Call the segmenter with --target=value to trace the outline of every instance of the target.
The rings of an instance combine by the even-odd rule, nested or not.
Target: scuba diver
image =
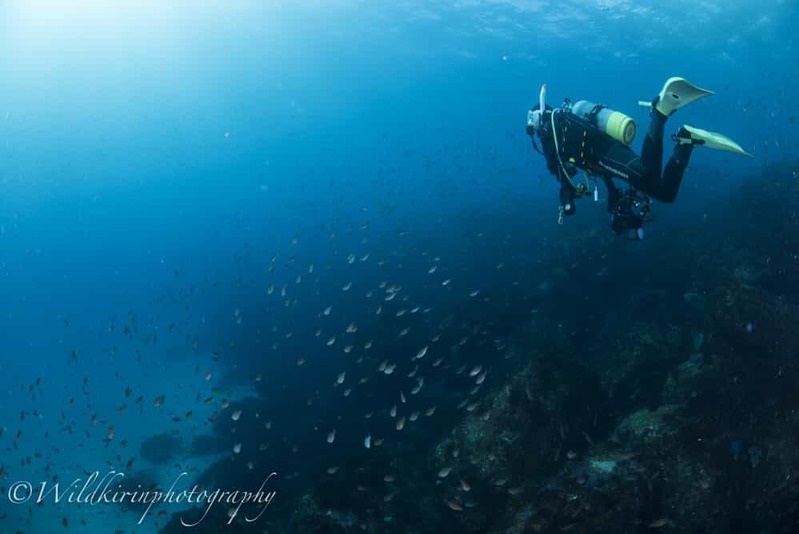
[[[643,224],[652,220],[650,199],[669,203],[674,201],[694,147],[699,146],[728,151],[751,157],[734,141],[721,134],[684,125],[671,137],[676,143],[670,158],[662,170],[664,130],[667,118],[679,109],[713,93],[695,86],[683,78],[676,77],[668,79],[654,101],[639,101],[640,105],[650,108],[651,121],[639,156],[628,146],[636,135],[636,124],[630,117],[601,105],[583,100],[573,103],[567,98],[558,110],[545,104],[546,84],[541,87],[538,104],[528,111],[526,132],[531,138],[535,150],[544,156],[549,170],[560,182],[559,224],[563,223],[563,215],[572,215],[576,212],[575,199],[593,194],[594,201],[599,200],[596,183],[592,192],[587,178],[600,178],[608,189],[607,209],[611,217],[611,226],[617,234],[629,233],[633,239],[643,239]],[[627,183],[629,187],[624,191],[615,184],[614,178]],[[584,170],[584,184],[577,179],[578,169]],[[536,142],[536,136],[541,142],[541,149]]]

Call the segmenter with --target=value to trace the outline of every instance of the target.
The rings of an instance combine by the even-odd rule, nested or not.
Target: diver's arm
[[[561,180],[559,193],[560,207],[561,212],[566,215],[573,215],[576,211],[576,202],[575,204],[576,193],[574,189],[567,180]]]
[[[576,212],[575,199],[577,195],[575,190],[571,183],[571,178],[577,173],[577,169],[570,166],[564,168],[558,161],[557,149],[550,129],[546,126],[542,128],[536,128],[531,121],[530,115],[528,113],[528,124],[526,130],[527,135],[530,136],[532,144],[535,150],[543,155],[545,159],[548,171],[557,179],[560,185],[559,197],[560,203],[560,213],[568,215],[572,215]],[[541,140],[541,148],[539,148],[536,142],[536,136]]]
[[[600,177],[608,190],[607,209],[608,213],[613,213],[618,205],[622,195],[621,190],[616,186],[611,177],[602,174]]]

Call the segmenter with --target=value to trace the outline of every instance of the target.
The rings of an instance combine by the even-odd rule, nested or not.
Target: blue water
[[[335,445],[363,451],[362,414],[398,402],[357,396],[340,401],[343,387],[359,388],[353,363],[366,339],[382,340],[388,359],[395,333],[369,326],[379,305],[417,317],[410,357],[442,329],[445,311],[504,281],[535,291],[552,276],[540,264],[586,231],[631,255],[677,242],[681,226],[701,224],[707,202],[735,193],[740,182],[768,163],[797,155],[797,4],[791,0],[634,2],[629,0],[380,2],[354,1],[119,2],[19,0],[0,4],[0,425],[4,491],[16,481],[74,480],[91,471],[147,465],[137,451],[146,437],[176,430],[187,446],[194,435],[211,433],[207,417],[230,418],[220,401],[256,397],[279,413],[259,415],[258,421],[286,419],[262,439],[304,444],[305,463],[274,457],[271,470],[315,480],[332,462],[317,461],[338,412],[304,420],[306,398],[336,399],[352,432],[339,428]],[[526,112],[546,82],[550,103],[587,98],[630,114],[644,131],[648,112],[635,103],[654,98],[666,78],[677,74],[718,93],[680,112],[679,121],[728,134],[755,156],[750,160],[708,150],[696,150],[676,204],[658,206],[649,241],[630,251],[611,234],[603,207],[586,202],[567,225],[557,225],[557,185],[524,133]],[[156,532],[170,518],[152,516],[137,526],[137,516],[112,505],[90,507],[59,503],[13,505],[5,491],[1,498],[2,531],[57,532],[66,518],[72,531]],[[184,467],[197,476],[216,459],[177,454],[169,464],[155,468],[162,485]],[[277,486],[278,498],[290,509],[300,496]],[[441,380],[425,407],[447,391],[447,380]],[[390,285],[402,286],[395,301],[383,301]],[[346,383],[331,389],[339,372],[347,369]],[[345,329],[355,322],[359,340]]]

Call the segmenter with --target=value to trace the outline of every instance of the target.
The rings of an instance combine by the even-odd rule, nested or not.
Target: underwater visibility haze
[[[295,0],[178,1],[8,0],[0,9],[0,532],[173,533],[476,533],[799,532],[799,338],[799,166],[797,44],[798,5],[794,0],[645,2],[629,0]],[[676,76],[714,93],[675,104],[664,130],[664,158],[677,143],[694,147],[675,201],[650,200],[641,233],[633,225],[614,232],[606,204],[611,192],[595,174],[554,177],[580,163],[565,135],[554,153],[542,133],[544,158],[530,140],[574,109],[561,103],[588,100],[627,115],[638,127],[630,148],[640,154],[652,119],[670,96],[663,83]],[[564,200],[561,185],[572,179],[588,184],[584,195]],[[545,86],[546,120],[528,122]]]

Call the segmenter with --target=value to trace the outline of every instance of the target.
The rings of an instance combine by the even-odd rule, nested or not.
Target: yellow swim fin
[[[680,130],[676,136],[678,143],[690,143],[696,146],[704,146],[708,148],[727,151],[742,155],[749,157],[754,157],[745,151],[740,145],[728,137],[720,133],[708,131],[686,125],[684,125]]]
[[[654,106],[658,111],[664,115],[669,116],[675,111],[692,103],[706,96],[715,94],[714,92],[697,87],[681,77],[672,77],[667,80],[658,96],[654,102],[639,101],[639,105],[646,107]]]

